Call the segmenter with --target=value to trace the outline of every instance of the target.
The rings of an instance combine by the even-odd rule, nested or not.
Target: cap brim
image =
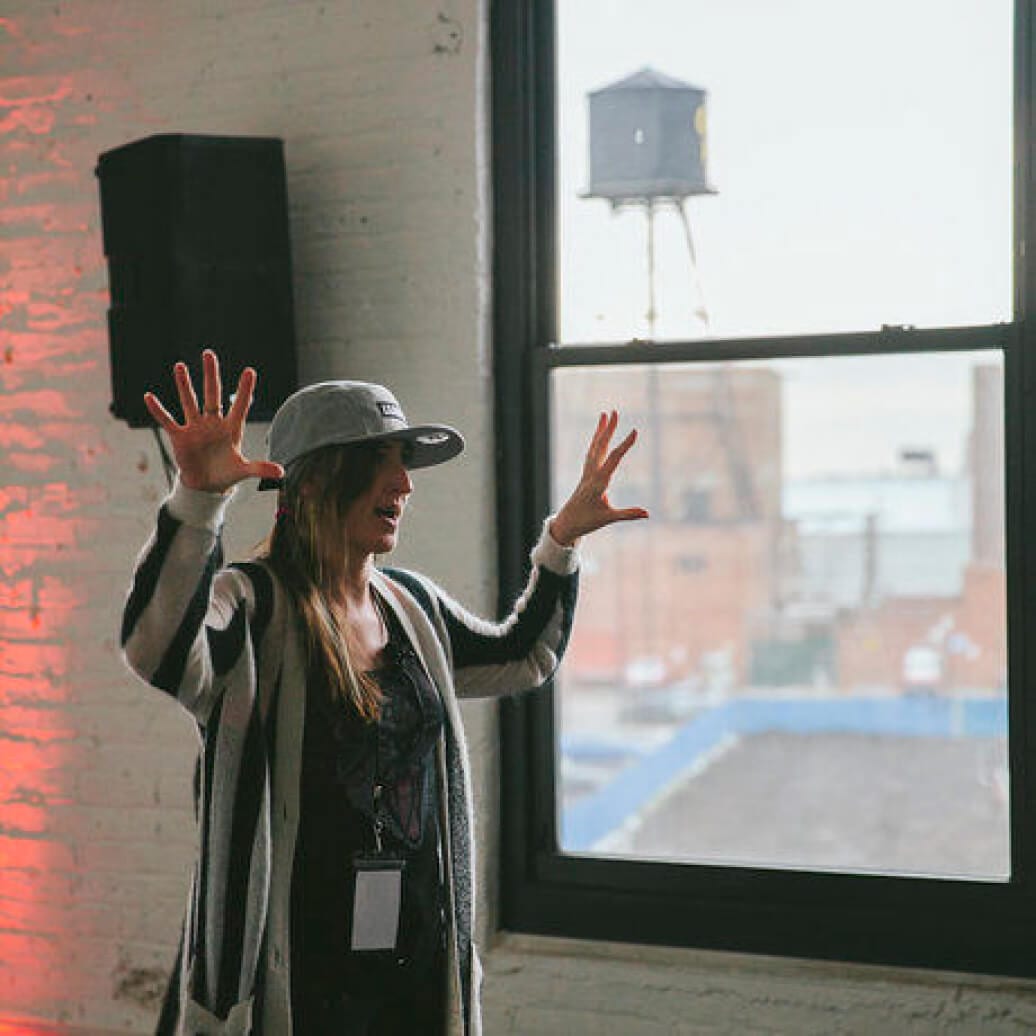
[[[409,447],[406,467],[411,470],[433,466],[447,462],[460,454],[465,449],[465,441],[458,431],[446,425],[420,425],[372,436],[335,443],[325,443],[315,448],[323,448],[329,445],[353,445],[364,442],[397,441],[406,443]],[[278,489],[283,485],[283,479],[262,478],[258,484],[258,491]]]
[[[422,425],[391,433],[379,438],[406,442],[410,448],[407,467],[413,469],[432,466],[447,462],[461,453],[465,447],[464,439],[456,429],[443,425]]]

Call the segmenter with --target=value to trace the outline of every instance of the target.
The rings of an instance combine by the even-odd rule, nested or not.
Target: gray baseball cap
[[[267,437],[269,459],[287,468],[302,456],[322,447],[377,441],[401,441],[409,446],[407,467],[412,469],[436,465],[452,459],[464,449],[464,441],[459,432],[449,426],[437,424],[410,426],[395,396],[382,385],[364,382],[339,380],[316,383],[299,390],[286,399],[274,415]],[[272,489],[280,485],[276,479],[262,479],[258,489]]]

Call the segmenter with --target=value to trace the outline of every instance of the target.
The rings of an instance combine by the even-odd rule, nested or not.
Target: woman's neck
[[[348,643],[352,662],[359,671],[370,671],[376,668],[388,637],[388,630],[380,610],[371,592],[372,558],[368,557],[356,564],[348,565],[332,596],[332,607],[340,609],[339,621]]]
[[[347,562],[341,578],[333,590],[332,597],[349,610],[362,609],[370,600],[370,580],[373,567],[373,559],[371,555],[356,558],[350,557]]]

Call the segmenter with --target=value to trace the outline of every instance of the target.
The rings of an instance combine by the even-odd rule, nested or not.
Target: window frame
[[[1023,976],[1036,976],[1036,770],[1027,763],[1036,742],[1036,712],[1026,700],[1036,679],[1036,652],[1030,651],[1036,616],[1036,552],[1029,549],[1036,516],[1036,475],[1031,461],[1036,445],[1032,313],[1036,312],[1036,268],[1025,260],[1024,240],[1036,240],[1032,184],[1036,168],[1036,109],[1033,78],[1036,56],[1032,0],[1015,0],[1014,321],[974,328],[890,328],[863,333],[560,348],[555,342],[557,295],[553,0],[492,0],[491,9],[495,429],[497,441],[500,608],[506,609],[524,583],[528,553],[550,505],[549,377],[555,367],[743,359],[986,349],[1002,350],[1004,365],[1007,614],[1009,713],[1011,875],[1006,883],[596,858],[562,853],[556,842],[553,688],[549,687],[501,703],[501,924],[504,929],[547,935]]]

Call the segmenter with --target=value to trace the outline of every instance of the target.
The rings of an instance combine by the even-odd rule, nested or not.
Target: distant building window
[[[683,517],[686,522],[696,524],[708,523],[712,518],[712,509],[711,505],[712,495],[709,490],[693,488],[685,491],[684,496]]]
[[[700,555],[684,555],[679,558],[677,563],[680,571],[686,574],[693,574],[705,571],[708,567],[708,561],[707,557]]]

